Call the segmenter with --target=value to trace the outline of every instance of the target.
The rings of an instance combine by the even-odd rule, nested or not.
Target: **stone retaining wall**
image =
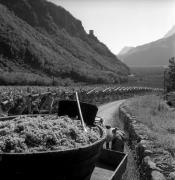
[[[150,129],[148,127],[141,123],[137,121],[135,116],[132,116],[127,107],[123,105],[121,105],[119,109],[119,117],[124,124],[124,128],[126,132],[128,132],[129,139],[128,139],[131,149],[135,151],[137,158],[137,162],[141,176],[141,180],[175,180],[175,161],[173,164],[173,159],[170,153],[170,152],[167,151],[163,149],[155,147],[155,149],[153,148],[155,143],[148,137]]]

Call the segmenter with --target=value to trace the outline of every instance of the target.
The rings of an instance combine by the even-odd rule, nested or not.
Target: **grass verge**
[[[166,104],[161,97],[159,97],[155,95],[146,95],[148,96],[136,97],[131,99],[127,102],[127,106],[128,106],[131,113],[137,117],[137,121],[139,121],[147,126],[151,131],[151,133],[147,134],[149,139],[152,139],[157,145],[158,146],[162,147],[167,150],[171,153],[174,158],[175,154],[175,112],[169,109],[169,108]]]

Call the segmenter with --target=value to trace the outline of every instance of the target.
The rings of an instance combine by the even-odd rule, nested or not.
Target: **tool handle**
[[[85,126],[84,120],[82,114],[81,108],[79,100],[77,90],[76,92],[76,99],[78,106],[80,117],[83,128],[86,133],[87,131],[87,130]]]

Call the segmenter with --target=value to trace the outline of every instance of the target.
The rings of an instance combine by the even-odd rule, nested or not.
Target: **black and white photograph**
[[[175,0],[0,0],[0,180],[130,180],[175,180]]]

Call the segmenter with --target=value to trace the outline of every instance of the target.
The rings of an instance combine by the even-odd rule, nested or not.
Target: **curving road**
[[[104,124],[107,125],[107,124],[113,126],[111,127],[116,127],[116,126],[122,129],[123,129],[123,125],[121,121],[120,121],[118,116],[118,112],[119,106],[126,100],[118,100],[120,101],[116,101],[99,106],[98,109],[97,116],[102,117],[104,120]],[[128,157],[126,170],[123,176],[122,180],[140,180],[139,173],[135,160],[134,155],[127,144],[125,144],[125,153],[129,153]]]
[[[120,101],[116,101],[102,105],[98,107],[98,109],[97,116],[102,117],[104,120],[104,124],[107,125],[107,124],[112,126],[113,127],[117,126],[121,128],[122,128],[122,125],[119,120],[118,116],[118,112],[119,106],[126,100],[118,100]]]

